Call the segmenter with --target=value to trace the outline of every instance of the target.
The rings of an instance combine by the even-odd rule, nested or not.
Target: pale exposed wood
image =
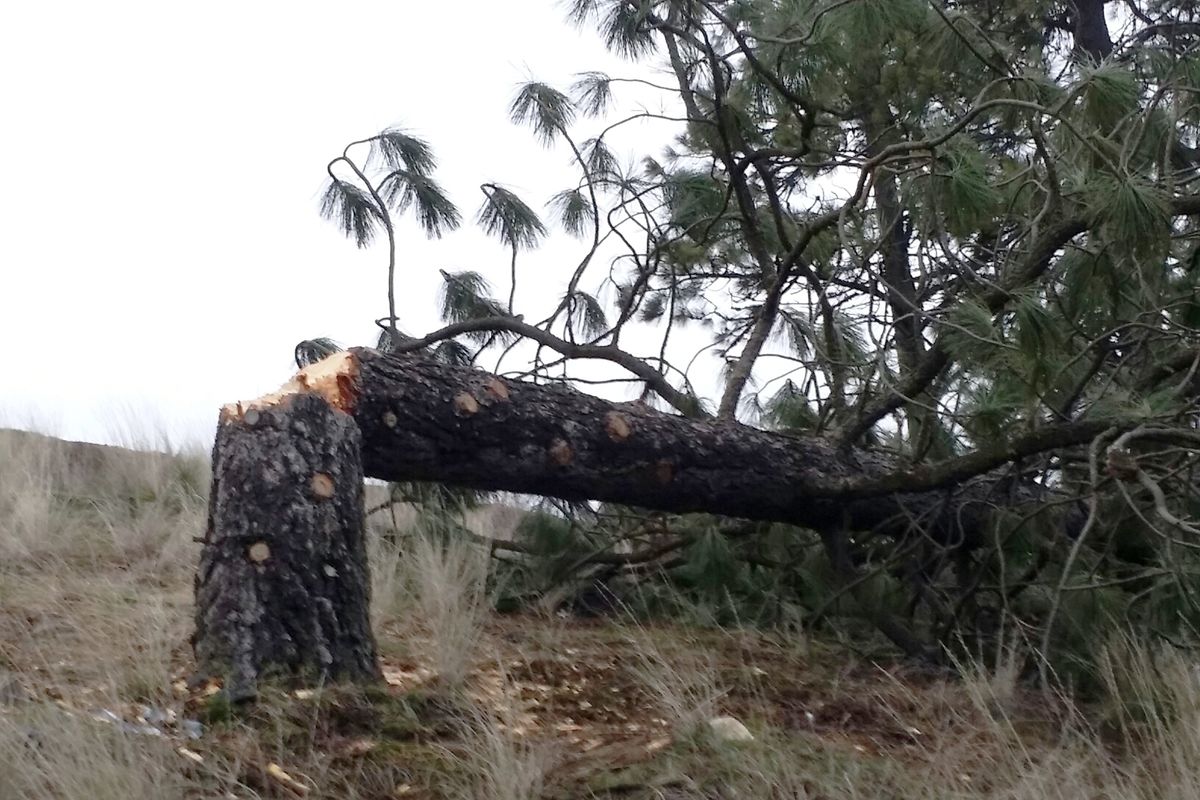
[[[254,424],[259,410],[275,406],[288,397],[302,393],[317,394],[334,408],[345,413],[352,413],[357,402],[358,360],[352,352],[342,351],[331,355],[301,370],[278,390],[256,399],[231,403],[222,407],[219,421],[242,420]]]

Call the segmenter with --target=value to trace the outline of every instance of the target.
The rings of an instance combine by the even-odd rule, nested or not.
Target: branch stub
[[[495,399],[502,401],[509,401],[510,394],[507,386],[504,381],[497,377],[491,377],[487,383],[485,389],[489,395]]]
[[[625,415],[617,411],[609,411],[605,417],[605,429],[610,439],[615,442],[623,442],[632,434],[632,427],[631,420]]]
[[[333,497],[334,491],[334,482],[331,476],[326,473],[320,472],[313,473],[310,483],[310,487],[313,495],[320,500],[327,500]]]
[[[480,407],[478,401],[469,392],[462,392],[455,396],[454,401],[455,411],[462,416],[471,416],[478,412]]]
[[[571,447],[567,441],[561,438],[557,438],[553,440],[547,452],[552,462],[559,466],[567,466],[572,462],[574,454]]]
[[[270,558],[271,553],[270,548],[266,542],[260,541],[250,546],[248,552],[248,556],[252,562],[261,564]]]

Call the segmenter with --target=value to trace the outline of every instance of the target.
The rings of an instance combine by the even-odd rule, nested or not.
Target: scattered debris
[[[150,736],[165,736],[170,735],[181,736],[193,740],[201,738],[204,730],[203,724],[193,719],[180,719],[173,709],[161,709],[144,705],[139,707],[132,720],[128,717],[123,717],[110,709],[105,708],[89,712],[90,719],[112,725],[125,733]]]
[[[300,782],[287,773],[277,763],[269,763],[264,771],[269,777],[288,791],[297,796],[303,797],[308,795],[311,790],[308,786]]]
[[[185,747],[181,746],[176,748],[176,752],[197,764],[202,764],[206,762],[200,754]]]

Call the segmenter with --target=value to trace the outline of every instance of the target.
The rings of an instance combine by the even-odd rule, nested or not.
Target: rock
[[[721,716],[709,720],[708,725],[713,735],[718,741],[727,742],[752,742],[755,738],[742,722],[731,716]]]

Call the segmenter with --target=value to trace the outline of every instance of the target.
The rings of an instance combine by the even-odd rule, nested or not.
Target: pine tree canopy
[[[571,153],[579,179],[548,201],[545,220],[508,188],[486,183],[477,222],[512,250],[514,291],[518,257],[555,229],[574,235],[584,255],[563,269],[561,302],[520,322],[475,274],[446,275],[445,328],[410,344],[414,349],[468,336],[478,346],[508,347],[511,336],[537,345],[529,376],[559,380],[565,363],[599,360],[645,389],[645,397],[676,413],[787,430],[895,460],[893,474],[846,488],[861,495],[938,491],[988,484],[972,501],[995,505],[989,524],[952,543],[923,536],[919,518],[904,537],[860,532],[837,545],[845,564],[891,576],[905,588],[901,606],[913,626],[936,635],[1003,619],[1040,637],[1070,636],[1105,614],[1173,638],[1189,638],[1200,624],[1200,513],[1198,399],[1200,395],[1200,5],[1181,0],[572,0],[567,15],[629,61],[627,75],[588,72],[561,89],[533,80],[518,89],[509,111],[539,142]],[[412,209],[431,236],[457,226],[459,215],[433,180],[434,157],[424,142],[390,130],[370,142],[372,173],[336,171],[322,210],[362,247],[394,213]],[[678,136],[668,150],[626,159],[610,146],[624,88],[661,91],[663,111],[630,115],[676,119]],[[669,343],[683,330],[705,337],[703,356],[675,363]],[[699,375],[716,355],[724,363],[718,391],[702,397]]]

